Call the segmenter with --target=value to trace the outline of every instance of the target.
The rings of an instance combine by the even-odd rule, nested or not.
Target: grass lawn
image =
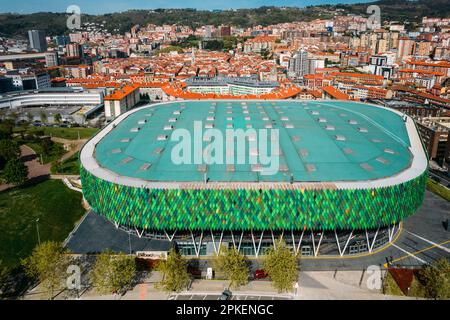
[[[79,152],[77,152],[69,158],[62,162],[60,166],[58,167],[54,165],[51,166],[51,171],[54,175],[55,174],[78,175],[80,171]]]
[[[61,158],[66,152],[64,149],[63,145],[59,143],[54,143],[49,152],[48,154],[44,153],[42,148],[40,144],[39,143],[31,142],[26,142],[25,144],[34,150],[38,155],[42,154],[42,159],[44,163],[45,164],[50,163]]]
[[[429,178],[427,180],[427,189],[436,194],[440,196],[448,201],[450,201],[450,190],[433,180]]]
[[[74,140],[78,139],[78,132],[81,139],[87,139],[91,137],[100,130],[96,128],[70,128],[48,127],[30,127],[25,129],[20,127],[21,128],[17,127],[14,129],[14,133],[20,133],[20,132],[32,134],[36,132],[43,131],[45,135],[62,138],[67,139]]]
[[[32,186],[20,187],[8,190],[0,193],[0,258],[7,266],[14,267],[20,263],[20,258],[24,258],[29,255],[38,242],[37,237],[36,224],[35,220],[39,218],[39,229],[41,241],[53,240],[63,242],[73,228],[78,220],[82,217],[85,212],[81,204],[82,194],[68,189],[60,180],[48,180],[39,184]]]

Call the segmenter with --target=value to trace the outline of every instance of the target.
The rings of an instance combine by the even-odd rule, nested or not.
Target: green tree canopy
[[[442,258],[429,265],[425,266],[419,273],[419,280],[423,285],[425,297],[433,299],[450,299],[450,263],[446,258]]]
[[[280,239],[276,244],[276,246],[269,248],[263,262],[263,267],[265,271],[272,280],[272,285],[280,292],[286,292],[293,289],[293,285],[298,279],[298,263],[296,255],[287,247],[284,241]]]
[[[226,246],[222,246],[219,254],[214,257],[213,264],[218,271],[223,272],[227,279],[230,280],[230,287],[236,288],[243,285],[248,283],[249,268],[245,256],[243,255],[235,248],[228,249]]]
[[[65,280],[67,276],[66,272],[69,264],[69,259],[67,255],[68,251],[64,249],[61,243],[50,241],[41,244],[35,247],[30,257],[29,257],[21,261],[27,275],[38,280],[41,286],[46,290],[47,296],[50,300],[53,298],[56,290],[61,288],[65,284]]]
[[[10,184],[19,185],[24,183],[27,179],[28,173],[28,169],[22,161],[15,159],[10,159],[6,164],[3,171],[2,176],[3,180],[7,183]]]
[[[20,156],[20,148],[19,146],[14,140],[10,139],[2,139],[4,140],[0,140],[0,169],[3,168],[6,163],[11,160],[17,160]]]
[[[98,292],[103,293],[117,293],[121,292],[131,285],[136,274],[136,266],[134,257],[122,253],[118,254],[115,254],[111,251],[106,251],[97,256],[96,262],[91,273],[91,279]]]
[[[54,115],[54,120],[56,123],[60,123],[62,119],[62,117],[60,113],[58,113]]]
[[[178,252],[173,248],[170,251],[166,260],[162,260],[158,263],[157,268],[163,275],[163,279],[158,283],[156,285],[157,288],[168,292],[179,292],[184,289],[188,285],[190,277],[187,271],[187,262],[185,258]]]

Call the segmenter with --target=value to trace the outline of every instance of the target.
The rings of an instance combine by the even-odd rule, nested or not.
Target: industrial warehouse
[[[281,237],[299,254],[306,256],[343,256],[374,252],[394,240],[404,219],[414,214],[421,204],[424,196],[427,167],[427,158],[413,120],[400,112],[375,105],[345,101],[253,100],[204,100],[167,102],[137,108],[119,116],[85,145],[81,152],[81,180],[85,199],[95,213],[106,218],[118,228],[124,229],[140,238],[165,239],[176,245],[183,254],[190,256],[209,256],[219,252],[221,245],[234,246],[248,256],[260,256]],[[224,132],[228,129],[279,129],[278,171],[270,176],[262,174],[260,165],[247,163],[174,164],[171,150],[178,144],[170,137],[175,130],[182,129],[192,133],[194,121],[202,121],[205,130],[213,128]],[[259,154],[259,148],[252,147],[251,136],[244,147],[248,156]],[[203,139],[203,147],[211,141]],[[224,150],[223,158],[231,155]]]

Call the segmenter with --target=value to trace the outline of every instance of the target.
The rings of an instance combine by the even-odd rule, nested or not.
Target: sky
[[[68,5],[78,5],[82,13],[93,14],[98,14],[125,11],[131,9],[179,8],[191,8],[211,10],[216,9],[245,8],[253,8],[263,6],[288,6],[303,7],[309,5],[327,4],[348,3],[355,3],[372,2],[369,0],[225,0],[147,0],[20,0],[16,1],[8,0],[0,0],[0,12],[30,13],[37,12],[66,12]]]

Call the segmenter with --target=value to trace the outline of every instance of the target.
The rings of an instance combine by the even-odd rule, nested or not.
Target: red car
[[[268,275],[263,269],[260,269],[256,270],[254,275],[255,279],[264,279],[268,277]]]

